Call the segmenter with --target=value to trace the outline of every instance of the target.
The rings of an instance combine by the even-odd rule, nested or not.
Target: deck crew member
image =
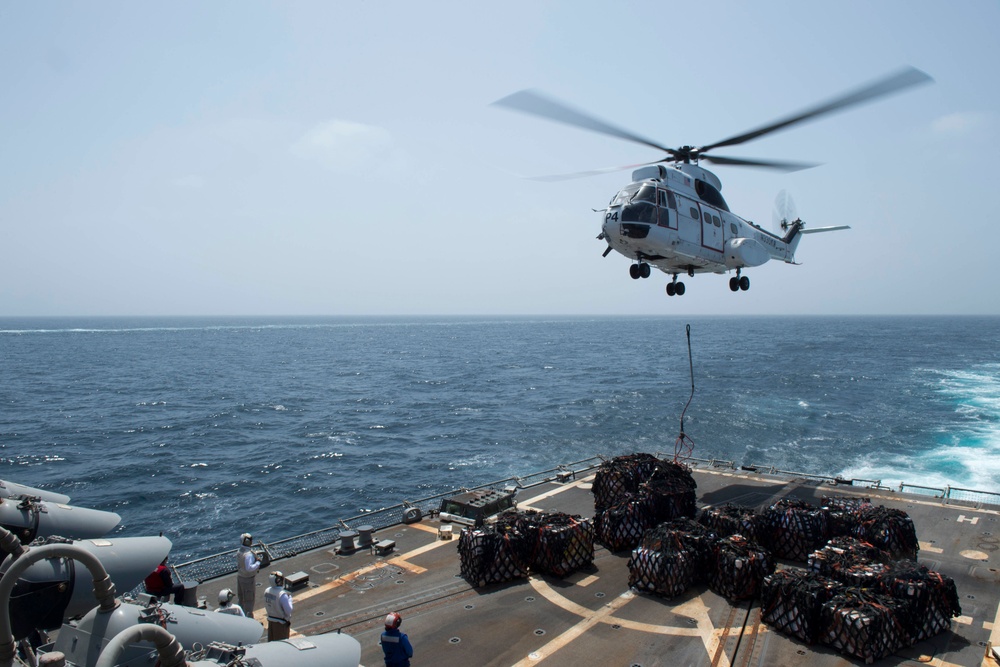
[[[225,588],[219,591],[218,597],[219,607],[214,611],[221,613],[244,617],[245,613],[239,605],[231,603],[235,596],[231,589]]]
[[[414,653],[407,635],[399,630],[402,620],[401,615],[395,611],[385,617],[385,630],[381,636],[380,642],[383,650],[386,667],[410,667],[410,659]]]
[[[270,576],[271,586],[265,590],[264,600],[268,623],[268,641],[275,641],[289,638],[293,605],[291,594],[284,588],[284,577],[281,571],[275,571]]]
[[[241,545],[237,554],[237,564],[238,570],[237,585],[238,604],[247,616],[252,616],[255,604],[255,590],[256,584],[255,577],[262,564],[251,549],[253,539],[251,534],[245,532],[241,537]]]
[[[167,564],[168,558],[165,557],[158,567],[144,579],[144,583],[145,589],[148,594],[154,595],[162,601],[169,602],[172,593],[174,597],[174,603],[179,605],[183,604],[184,594],[184,588],[182,584],[174,584],[172,578],[171,572]]]

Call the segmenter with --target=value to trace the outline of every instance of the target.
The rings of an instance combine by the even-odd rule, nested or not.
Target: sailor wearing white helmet
[[[270,575],[271,586],[265,590],[264,600],[268,623],[268,641],[275,641],[289,638],[293,605],[291,595],[284,587],[284,576],[280,571],[276,571]]]
[[[238,604],[247,616],[252,616],[255,604],[255,577],[262,564],[251,548],[253,538],[251,534],[245,532],[241,537],[241,545],[237,554],[237,566],[238,570],[237,585]]]
[[[218,597],[219,607],[214,611],[221,613],[244,617],[245,614],[241,607],[231,602],[235,596],[231,589],[225,588],[219,591]]]
[[[385,617],[385,631],[381,634],[380,643],[384,653],[385,667],[410,667],[410,659],[413,655],[413,648],[409,641],[407,634],[400,631],[402,616],[397,612],[392,612]]]

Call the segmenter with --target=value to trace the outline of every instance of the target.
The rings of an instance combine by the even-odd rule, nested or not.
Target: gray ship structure
[[[172,566],[174,580],[184,582],[186,606],[174,605],[144,593],[138,579],[157,564],[170,544],[163,538],[39,537],[27,548],[16,538],[24,526],[4,524],[0,545],[7,553],[0,586],[8,611],[0,610],[0,665],[132,666],[147,665],[374,666],[384,664],[379,639],[387,613],[399,612],[414,648],[413,664],[442,666],[618,665],[827,666],[858,664],[995,666],[1000,664],[1000,493],[902,484],[888,489],[876,480],[848,480],[717,460],[640,454],[610,459],[595,457],[524,477],[506,479],[339,520],[332,526],[294,537],[258,542],[254,548],[282,573],[295,601],[291,638],[269,643],[263,640],[263,609],[246,619],[211,613],[220,589],[236,589],[236,550]],[[66,503],[65,495],[42,501],[42,492],[5,482],[2,504]],[[267,578],[265,569],[256,579],[262,592]]]

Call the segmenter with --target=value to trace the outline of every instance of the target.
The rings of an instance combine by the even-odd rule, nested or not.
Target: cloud
[[[990,114],[979,112],[956,112],[937,118],[932,124],[932,128],[937,134],[949,136],[963,136],[975,131],[979,131],[992,125]]]
[[[381,127],[334,119],[320,123],[309,129],[291,145],[291,153],[300,158],[316,160],[336,171],[346,172],[358,169],[366,169],[393,159],[397,153],[392,137],[388,131]]]

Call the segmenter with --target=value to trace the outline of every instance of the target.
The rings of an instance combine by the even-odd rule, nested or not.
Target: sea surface
[[[1000,317],[596,317],[590,318],[426,317],[418,318],[0,318],[0,478],[67,493],[76,505],[115,511],[123,517],[119,536],[166,534],[174,543],[173,562],[234,548],[245,530],[268,542],[334,524],[338,519],[454,489],[529,473],[597,455],[674,451],[682,413],[695,387],[682,427],[694,443],[694,456],[842,477],[1000,491]],[[692,356],[689,364],[686,328],[689,324]]]

